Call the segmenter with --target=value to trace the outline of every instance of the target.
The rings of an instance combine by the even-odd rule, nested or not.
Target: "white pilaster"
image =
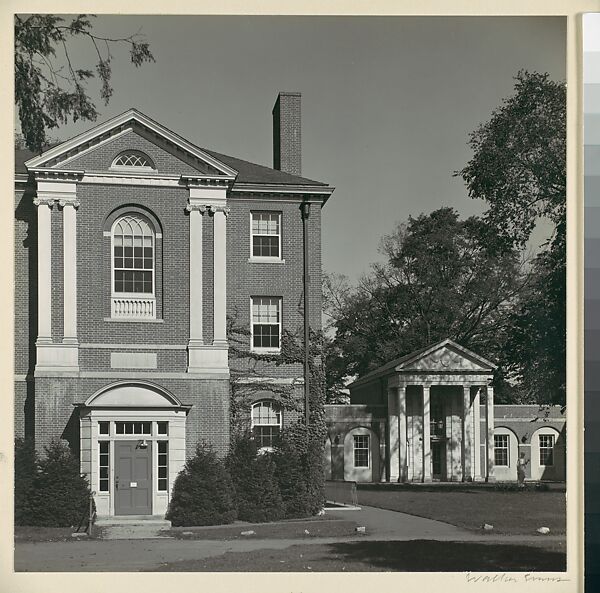
[[[203,287],[203,216],[206,210],[205,206],[191,203],[186,207],[189,212],[190,230],[190,261],[189,280],[190,284],[189,321],[189,342],[188,347],[192,349],[196,347],[204,344],[203,335],[203,297],[202,293]]]
[[[401,482],[407,482],[407,425],[406,402],[406,385],[402,385],[398,387],[397,407],[398,413],[398,426],[399,456],[399,463],[400,467],[399,480]]]
[[[481,389],[477,387],[477,391],[474,399],[472,408],[473,410],[474,438],[474,481],[482,481],[481,462],[481,441],[480,418],[480,395]]]
[[[34,203],[37,207],[37,229],[38,251],[37,255],[38,277],[38,328],[37,345],[52,343],[51,320],[51,249],[52,245],[51,232],[51,211],[55,199],[41,198],[35,198]]]
[[[388,387],[388,434],[389,456],[389,482],[397,482],[400,477],[400,463],[398,410],[398,387]]]
[[[463,445],[462,449],[463,457],[463,481],[466,481],[472,477],[471,448],[472,444],[471,408],[470,385],[463,385]]]
[[[211,206],[214,222],[214,316],[213,345],[218,346],[227,346],[226,319],[226,273],[227,269],[226,262],[226,219],[229,209],[225,207],[217,207]]]
[[[62,199],[59,203],[63,211],[63,291],[64,299],[63,308],[64,312],[63,316],[64,320],[63,343],[77,345],[77,256],[76,233],[76,210],[79,206],[79,202],[75,199],[68,200]]]
[[[493,387],[487,385],[486,394],[486,404],[485,408],[486,416],[486,449],[487,453],[486,476],[486,482],[495,481],[494,472],[494,398]]]
[[[226,219],[229,209],[226,205],[226,189],[211,187],[189,187],[189,204],[186,208],[190,213],[190,338],[188,344],[188,373],[219,373],[228,374],[228,348],[226,330]],[[202,244],[203,238],[203,215],[206,211],[210,212],[213,225],[214,276],[213,281],[213,344],[205,344],[203,337],[203,256]]]
[[[432,468],[431,449],[430,420],[430,385],[423,385],[423,465],[423,482],[432,482],[431,472]]]

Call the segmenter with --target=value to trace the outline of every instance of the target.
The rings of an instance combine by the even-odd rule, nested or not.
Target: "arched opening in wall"
[[[517,436],[512,430],[506,427],[496,426],[494,429],[494,477],[499,481],[517,481],[517,464],[519,453],[519,445]],[[480,445],[480,455],[483,450],[483,458],[485,455],[485,440],[482,448]]]
[[[356,427],[349,431],[344,438],[344,480],[348,481],[367,482],[375,482],[379,480],[380,455],[379,446],[379,440],[374,431],[366,427]]]
[[[561,437],[561,433],[553,427],[548,426],[544,426],[535,431],[532,435],[531,440],[531,478],[534,480],[548,480],[552,481],[557,480],[561,481],[565,479],[565,439]]]
[[[328,435],[325,440],[324,449],[324,474],[325,480],[332,480],[332,444],[331,439]]]
[[[279,405],[272,400],[260,400],[253,404],[251,410],[251,430],[259,450],[266,451],[272,451],[280,435],[283,421],[282,416],[282,411]]]

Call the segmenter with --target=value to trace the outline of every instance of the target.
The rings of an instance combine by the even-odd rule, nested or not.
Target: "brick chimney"
[[[272,112],[273,116],[273,168],[294,175],[301,175],[301,92],[280,92],[277,99]]]

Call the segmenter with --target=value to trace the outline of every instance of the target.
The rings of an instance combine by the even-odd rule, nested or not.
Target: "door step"
[[[95,524],[100,530],[100,539],[140,539],[168,538],[172,537],[167,534],[171,527],[171,522],[166,520],[160,516],[128,516],[124,517],[106,517],[98,518]]]

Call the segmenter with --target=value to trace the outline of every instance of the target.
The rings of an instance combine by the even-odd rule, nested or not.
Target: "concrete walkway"
[[[217,540],[139,539],[126,539],[106,541],[98,540],[61,542],[20,543],[16,545],[14,571],[46,571],[50,572],[65,571],[136,571],[153,568],[159,568],[161,564],[183,560],[202,559],[221,555],[228,552],[244,552],[265,549],[284,549],[292,545],[327,544],[359,540],[386,541],[404,541],[418,539],[426,539],[442,541],[485,541],[497,543],[541,543],[550,539],[564,539],[563,536],[524,537],[518,536],[495,536],[471,532],[448,524],[391,511],[362,506],[361,511],[333,511],[327,514],[354,521],[366,527],[366,533],[348,537],[310,537],[294,539],[256,539],[225,541]]]

